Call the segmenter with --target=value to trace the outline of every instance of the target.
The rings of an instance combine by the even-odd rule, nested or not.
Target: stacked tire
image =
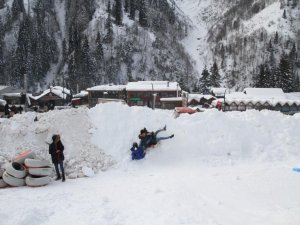
[[[43,186],[49,184],[51,181],[50,175],[52,174],[52,169],[48,161],[44,160],[35,159],[35,153],[30,150],[25,152],[16,158],[12,163],[8,163],[5,169],[0,169],[0,189],[8,186],[17,187],[23,186],[25,185],[33,187]]]
[[[8,185],[3,179],[3,175],[5,171],[4,169],[0,169],[0,188],[3,188],[8,186]]]
[[[50,176],[52,173],[52,169],[50,166],[50,165],[49,161],[45,160],[33,159],[25,159],[24,163],[26,168],[27,168],[29,175],[25,178],[25,182],[27,186],[36,187],[43,186],[48,184],[51,182],[51,178]]]
[[[6,165],[6,169],[2,176],[3,181],[10,186],[17,187],[24,186],[25,184],[25,178],[27,174],[27,172],[24,166],[21,164],[17,162],[13,162]]]

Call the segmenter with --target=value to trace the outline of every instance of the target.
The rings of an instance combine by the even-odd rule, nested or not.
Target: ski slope
[[[291,170],[300,165],[299,138],[300,126],[300,115],[286,116],[277,112],[263,111],[233,112],[223,113],[215,110],[189,115],[182,115],[175,119],[171,110],[155,110],[139,107],[129,107],[115,102],[96,106],[91,109],[84,108],[56,111],[38,115],[38,122],[32,122],[36,114],[30,113],[18,115],[11,119],[0,119],[1,140],[0,145],[0,163],[1,167],[15,155],[29,148],[33,149],[39,157],[50,159],[45,141],[50,141],[52,134],[59,133],[65,146],[67,181],[63,183],[54,180],[49,186],[37,188],[24,187],[0,189],[0,225],[101,224],[108,225],[115,224],[130,225],[134,224],[157,225],[171,224],[240,225],[300,225],[300,174]],[[173,139],[165,140],[149,151],[142,161],[130,161],[130,148],[133,141],[138,141],[139,130],[145,127],[149,130],[156,130],[167,124],[167,130],[160,135],[176,134]],[[94,177],[83,177],[82,167],[92,168],[96,173]]]

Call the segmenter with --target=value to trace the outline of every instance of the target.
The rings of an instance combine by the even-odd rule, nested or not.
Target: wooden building
[[[161,81],[139,81],[137,82],[129,82],[126,87],[127,95],[127,102],[129,106],[147,106],[153,108],[169,108],[181,103],[178,99],[174,99],[181,95],[181,88],[177,82]],[[171,104],[172,101],[167,102],[166,98],[173,98],[174,101]]]
[[[225,95],[224,99],[218,99],[213,102],[214,106],[215,105],[221,102],[223,111],[244,111],[253,109],[258,110],[270,110],[279,111],[286,114],[292,114],[300,112],[300,98],[295,97],[293,98],[294,95],[292,93],[286,94],[281,89],[277,88],[247,88],[242,92],[236,92]]]
[[[88,95],[88,103],[89,107],[94,107],[96,104],[101,103],[109,102],[113,101],[126,102],[126,85],[102,85],[93,87],[87,89]]]
[[[71,102],[71,97],[70,90],[67,89],[59,86],[53,86],[55,87],[51,87],[43,92],[43,93],[37,96],[30,96],[31,105],[34,106],[38,106],[40,109],[44,109],[44,111],[48,111],[50,109],[54,109],[56,105],[57,106],[63,106]]]

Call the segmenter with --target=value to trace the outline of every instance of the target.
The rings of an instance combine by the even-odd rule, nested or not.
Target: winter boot
[[[60,174],[59,176],[56,177],[55,181],[62,179],[61,178]]]
[[[173,138],[174,136],[174,134],[173,134],[168,138]]]
[[[62,182],[65,182],[65,174],[62,174]]]

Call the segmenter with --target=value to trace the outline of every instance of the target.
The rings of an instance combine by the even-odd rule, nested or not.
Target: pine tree
[[[294,87],[294,77],[292,72],[290,63],[286,54],[282,54],[278,68],[279,76],[280,76],[279,85],[283,90],[285,92],[289,92],[293,91]]]
[[[112,43],[113,41],[113,30],[112,25],[111,16],[112,15],[108,14],[108,17],[106,21],[105,27],[107,30],[107,32],[105,36],[103,41],[105,42],[103,43]]]
[[[283,17],[285,19],[287,19],[286,12],[286,10],[284,8]]]
[[[107,8],[106,12],[110,14],[111,12],[111,4],[110,0],[108,0]]]
[[[135,20],[136,10],[136,1],[139,1],[137,0],[130,0],[130,13],[129,18],[133,20]]]
[[[124,8],[125,12],[127,12],[128,14],[130,7],[130,0],[125,0]]]
[[[207,69],[206,65],[202,72],[201,77],[199,80],[199,86],[200,92],[204,94],[208,94],[209,92],[210,83],[209,79],[210,75],[208,70]]]
[[[115,21],[117,25],[121,26],[122,24],[122,4],[121,0],[115,0]]]
[[[14,0],[12,4],[12,17],[15,21],[17,19],[20,13],[24,13],[25,12],[25,8],[24,5],[23,0]]]
[[[220,77],[218,66],[216,62],[215,61],[213,65],[210,69],[210,85],[213,87],[220,87],[221,79],[221,75]]]
[[[0,9],[4,8],[5,6],[5,0],[0,0]]]
[[[4,34],[5,34],[4,30],[4,26],[3,26],[1,18],[0,19],[0,84],[4,84],[5,83],[4,70],[5,63],[4,60]]]
[[[104,55],[102,43],[100,34],[98,31],[96,41],[96,60],[98,61],[102,61],[104,57]]]
[[[146,0],[141,0],[140,4],[139,13],[139,22],[142,27],[147,27],[148,25],[147,10],[146,4]]]
[[[278,36],[278,32],[276,31],[274,40],[274,44],[278,44],[278,40],[279,40]]]

